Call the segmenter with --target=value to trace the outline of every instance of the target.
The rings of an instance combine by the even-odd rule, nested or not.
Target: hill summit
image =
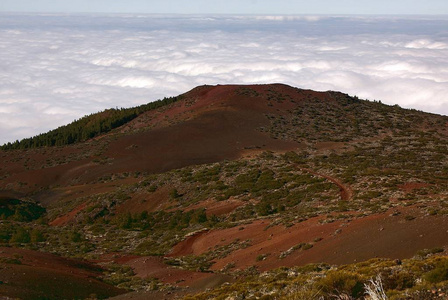
[[[89,182],[102,173],[135,172],[160,172],[189,165],[208,163],[237,158],[249,153],[268,151],[283,151],[312,148],[334,148],[346,143],[353,143],[368,138],[385,138],[391,134],[411,130],[417,131],[434,130],[446,135],[446,118],[438,116],[362,100],[337,92],[318,92],[303,90],[280,84],[244,86],[233,85],[201,86],[152,107],[146,106],[130,109],[132,116],[118,122],[119,127],[100,125],[113,123],[116,115],[109,111],[89,116],[88,121],[79,128],[80,136],[90,136],[82,131],[88,126],[103,128],[106,133],[62,149],[44,147],[34,151],[20,152],[20,160],[29,160],[24,169],[17,166],[12,173],[5,167],[11,182],[24,182],[19,174],[33,174],[28,185],[47,186],[51,184],[66,184],[71,182]],[[58,152],[50,155],[38,155],[43,152]],[[55,140],[52,144],[71,144]],[[62,128],[74,128],[75,122]]]

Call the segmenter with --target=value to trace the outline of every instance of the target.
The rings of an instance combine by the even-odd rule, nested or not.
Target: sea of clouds
[[[113,107],[130,107],[185,92],[200,84],[222,84],[283,83],[302,88],[318,90],[338,90],[358,97],[425,111],[448,115],[448,16],[435,17],[325,16],[226,16],[158,15],[62,15],[10,14],[2,13],[0,17],[0,144],[35,135],[68,123],[87,114]]]

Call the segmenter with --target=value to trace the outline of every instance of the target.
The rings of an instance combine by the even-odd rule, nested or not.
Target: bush
[[[13,243],[29,243],[30,241],[30,236],[29,232],[25,229],[21,227],[19,227],[12,236],[10,242]]]
[[[39,229],[36,228],[32,230],[30,235],[30,239],[32,243],[36,243],[43,242],[46,240],[44,235],[43,234]]]
[[[448,261],[445,260],[438,263],[436,265],[434,269],[425,274],[424,279],[431,283],[436,283],[448,280]]]
[[[22,200],[5,197],[0,197],[0,219],[6,220],[10,219],[21,222],[29,222],[37,219],[41,217],[46,211],[40,204],[30,201],[22,201]]]
[[[420,250],[416,253],[418,256],[425,257],[430,256],[430,255],[443,252],[444,250],[444,249],[440,247],[435,247],[437,248],[427,249]]]
[[[256,207],[257,213],[261,216],[265,216],[276,213],[278,211],[272,207],[271,204],[268,203],[264,201],[263,201],[256,205]]]
[[[319,283],[320,288],[325,292],[331,294],[338,294],[345,293],[351,296],[356,298],[361,296],[364,292],[362,280],[360,275],[342,270],[336,270],[334,271],[329,271],[326,277],[322,278]]]
[[[81,243],[79,242],[83,241],[83,237],[82,237],[81,233],[77,232],[78,231],[74,231],[70,233],[70,240],[75,243]]]
[[[177,189],[172,189],[170,192],[170,198],[172,199],[176,199],[181,197],[183,195],[179,194],[179,193]]]
[[[261,254],[257,256],[256,259],[257,262],[265,260],[269,254]]]
[[[313,248],[313,244],[307,243],[303,245],[302,248],[304,250],[308,250],[312,248]]]

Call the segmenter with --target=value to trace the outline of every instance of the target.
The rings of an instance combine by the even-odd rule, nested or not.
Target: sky
[[[448,1],[443,0],[337,0],[248,0],[147,0],[28,0],[0,0],[0,11],[15,12],[94,12],[121,13],[148,13],[213,14],[415,14],[448,14]]]
[[[175,14],[174,9],[168,14],[147,14],[145,10],[139,13],[116,14],[106,13],[84,14],[74,13],[68,5],[62,10],[63,0],[51,1],[0,0],[0,10],[13,10],[17,12],[0,12],[0,144],[36,135],[66,124],[85,115],[109,108],[136,106],[169,96],[176,96],[202,84],[247,84],[282,83],[301,88],[321,91],[336,90],[370,100],[380,100],[384,103],[441,114],[448,115],[448,15],[388,16],[363,15],[279,14],[203,14],[197,9],[194,15]],[[102,0],[90,0],[90,12],[102,9]],[[271,1],[245,1],[248,8],[261,3],[260,11]],[[162,1],[154,1],[154,12],[164,12]],[[17,5],[23,5],[23,11],[47,11],[47,13],[21,13]],[[76,3],[78,11],[83,11],[83,0],[69,2]],[[129,1],[129,10],[140,1]],[[279,1],[292,5],[301,1]],[[405,1],[414,4],[418,7],[419,1]],[[108,0],[108,4],[124,2]],[[186,1],[170,1],[180,5]],[[205,8],[213,1],[203,2]],[[63,13],[48,13],[52,9]],[[351,1],[338,1],[342,5]]]

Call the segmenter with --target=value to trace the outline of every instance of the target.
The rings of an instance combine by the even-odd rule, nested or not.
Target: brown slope
[[[1,152],[3,161],[0,173],[1,181],[0,189],[4,190],[29,192],[52,186],[62,186],[95,182],[100,177],[106,174],[125,172],[161,172],[189,165],[207,163],[236,158],[251,149],[283,151],[296,149],[302,145],[294,142],[275,139],[259,129],[270,124],[266,114],[285,114],[299,102],[312,94],[323,99],[331,100],[330,94],[304,91],[283,85],[262,85],[258,86],[207,86],[197,88],[183,95],[183,99],[166,107],[145,113],[128,124],[101,138],[81,144],[58,148],[49,148]],[[273,91],[286,95],[295,101],[270,101],[266,95]]]
[[[274,107],[269,107],[265,98],[259,97],[252,97],[237,94],[241,86],[219,86],[198,88],[186,94],[185,99],[160,112],[149,112],[145,117],[150,117],[151,130],[128,135],[111,143],[106,155],[114,158],[114,163],[108,166],[110,171],[116,172],[140,169],[151,172],[160,172],[189,165],[208,163],[229,159],[235,159],[243,154],[250,148],[257,147],[264,150],[270,150],[283,151],[295,149],[301,145],[297,143],[273,139],[268,134],[261,132],[260,128],[270,123],[264,114],[288,109],[292,103],[287,103]],[[259,89],[268,89],[270,86],[258,86],[260,95],[264,95],[265,91]],[[137,119],[129,125],[130,128],[141,121]],[[280,84],[278,88],[286,88]],[[296,91],[291,88],[291,92]]]
[[[0,295],[8,295],[8,297],[17,297],[23,299],[83,299],[88,297],[92,294],[96,294],[100,298],[106,298],[124,293],[125,291],[100,281],[98,278],[101,274],[100,268],[90,263],[63,258],[55,255],[22,249],[1,247],[0,250]]]

